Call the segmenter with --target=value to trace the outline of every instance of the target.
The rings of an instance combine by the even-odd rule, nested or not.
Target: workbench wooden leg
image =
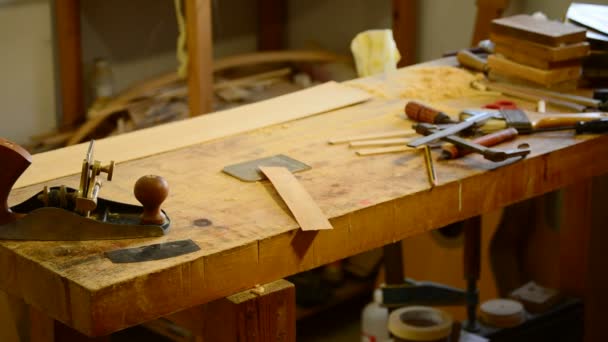
[[[91,338],[53,319],[32,306],[29,306],[29,342],[61,342],[65,341],[74,342],[110,342],[110,336]],[[21,341],[28,341],[27,337],[22,337]]]
[[[606,309],[608,306],[608,258],[606,258],[606,246],[608,246],[608,230],[605,223],[608,222],[608,212],[606,209],[606,199],[608,195],[608,175],[603,176],[594,178],[592,185],[592,208],[590,237],[588,240],[588,246],[589,252],[587,256],[588,260],[587,277],[586,281],[587,291],[585,298],[585,341],[608,341],[608,330],[605,325]]]
[[[51,318],[37,309],[30,306],[29,309],[30,342],[52,342],[56,341],[55,336],[55,321]]]
[[[185,2],[188,60],[188,96],[190,116],[197,116],[203,114],[212,112],[213,88],[213,58],[212,29],[211,0],[186,0]]]
[[[28,333],[27,328],[28,307],[23,301],[0,290],[0,341],[26,341]]]
[[[196,341],[212,342],[245,341],[279,341],[284,342],[295,341],[295,288],[293,284],[285,280],[278,280],[255,289],[244,291],[222,299],[171,315],[167,318],[193,333]]]
[[[588,257],[591,234],[592,187],[592,180],[584,180],[563,189],[560,232],[559,233],[559,288],[569,295],[583,297],[586,291],[587,285],[587,266],[589,263]]]
[[[383,255],[384,260],[383,261],[385,269],[385,285],[402,285],[405,280],[404,272],[403,259],[402,242],[398,241],[384,246],[383,249],[384,257]]]

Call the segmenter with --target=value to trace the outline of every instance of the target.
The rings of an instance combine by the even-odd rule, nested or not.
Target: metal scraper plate
[[[252,182],[261,180],[266,178],[259,169],[259,166],[279,166],[284,167],[293,173],[311,169],[310,166],[285,155],[280,154],[274,156],[253,160],[231,165],[224,167],[223,172],[243,181]]]
[[[200,247],[190,239],[186,240],[174,241],[138,247],[116,250],[105,252],[105,256],[110,259],[114,263],[131,263],[158,260],[169,258],[194,252],[200,250]]]

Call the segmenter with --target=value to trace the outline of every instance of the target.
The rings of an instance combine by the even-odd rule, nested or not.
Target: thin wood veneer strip
[[[223,111],[145,129],[121,135],[105,138],[95,143],[95,159],[103,161],[113,160],[118,163],[161,153],[224,137],[294,120],[337,109],[365,101],[372,97],[369,93],[334,82],[328,82],[321,85],[267,100]],[[56,150],[33,155],[33,163],[15,184],[14,188],[23,187],[69,175],[80,173],[88,142]]]
[[[382,139],[366,141],[360,141],[350,142],[349,146],[354,148],[369,147],[392,146],[406,145],[406,143],[411,139],[405,138],[394,138],[392,139]]]
[[[397,130],[395,131],[383,132],[366,134],[350,136],[345,137],[341,138],[335,138],[328,141],[329,144],[337,144],[348,143],[357,141],[361,141],[378,139],[393,138],[404,137],[416,134],[414,130]]]
[[[289,208],[302,230],[306,231],[311,230],[318,230],[333,229],[333,227],[311,196],[297,179],[287,168],[281,167],[268,167],[260,166],[260,170],[266,175]]]
[[[395,146],[376,148],[368,148],[356,151],[356,154],[360,156],[375,155],[379,154],[392,153],[410,151],[416,151],[418,150],[413,148],[403,145],[405,146]]]

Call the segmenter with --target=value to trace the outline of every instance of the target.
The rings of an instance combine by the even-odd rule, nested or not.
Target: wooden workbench
[[[159,174],[167,179],[171,187],[171,194],[164,207],[173,220],[171,231],[166,237],[135,240],[72,242],[30,242],[4,241],[0,243],[0,288],[49,316],[88,335],[100,336],[226,296],[268,282],[480,214],[608,172],[608,136],[573,136],[571,132],[558,132],[522,137],[501,147],[512,147],[524,141],[531,145],[532,154],[524,160],[492,163],[473,155],[460,160],[435,163],[440,185],[430,188],[422,155],[417,151],[358,158],[348,147],[327,145],[328,138],[409,127],[411,123],[403,119],[404,89],[426,80],[413,69],[407,68],[394,73],[351,82],[354,86],[377,90],[373,99],[364,103],[319,115],[119,164],[115,171],[114,180],[103,188],[101,197],[133,203],[132,186],[144,174]],[[278,154],[286,154],[312,166],[311,170],[296,175],[330,219],[335,229],[317,232],[302,232],[269,182],[243,183],[222,173],[221,169],[228,164]],[[182,239],[193,239],[202,249],[198,252],[164,260],[131,264],[113,264],[103,256],[103,251]],[[453,112],[495,100],[497,96],[468,93],[466,97],[436,99]],[[19,203],[41,189],[41,184],[13,190],[11,204]],[[78,184],[78,175],[52,180],[46,184]],[[401,90],[379,94],[379,86]],[[75,160],[58,162],[80,163]]]

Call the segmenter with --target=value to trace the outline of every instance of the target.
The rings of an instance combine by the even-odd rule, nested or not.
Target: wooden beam
[[[287,0],[257,0],[258,22],[257,44],[258,50],[279,50],[284,48],[286,20],[287,16]]]
[[[495,19],[499,18],[508,6],[510,0],[477,0],[477,12],[471,46],[476,46],[479,41],[489,38],[491,22]]]
[[[83,92],[83,81],[81,47],[80,14],[80,0],[54,0],[55,22],[55,28],[57,43],[57,61],[59,72],[58,79],[59,83],[61,107],[62,116],[60,122],[60,129],[65,130],[70,128],[84,121],[85,115]]]
[[[188,83],[189,95],[188,99],[189,103],[190,115],[195,116],[212,112],[213,88],[213,80],[212,69],[213,61],[211,0],[185,0],[186,22],[188,57]]]
[[[608,231],[606,228],[606,223],[608,219],[608,213],[605,207],[605,200],[608,193],[608,175],[604,174],[603,176],[594,178],[591,187],[591,194],[592,204],[590,228],[588,242],[586,290],[585,297],[585,331],[584,333],[585,341],[603,341],[608,340],[608,331],[605,326],[605,309],[608,304],[608,294],[606,290],[608,287],[608,276],[606,272],[608,268],[608,260],[605,256],[606,250],[606,244],[608,240]]]
[[[401,55],[401,59],[397,66],[402,67],[416,63],[416,56],[417,36],[418,32],[417,28],[418,20],[418,0],[392,0],[393,26],[393,35]]]
[[[285,280],[278,280],[253,289],[244,291],[206,304],[171,315],[167,318],[192,332],[196,340],[224,342],[231,341],[279,341],[284,342],[295,341],[295,288],[293,284]]]

